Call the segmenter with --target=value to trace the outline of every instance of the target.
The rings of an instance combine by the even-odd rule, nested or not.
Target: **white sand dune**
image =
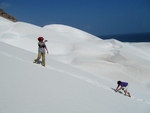
[[[47,25],[42,28],[38,26],[22,22],[18,22],[14,23],[6,20],[0,17],[0,59],[1,63],[0,67],[1,71],[0,80],[0,113],[150,113],[150,51],[149,53],[150,43],[124,43],[114,39],[104,40],[78,29],[63,25]],[[46,55],[46,67],[43,67],[39,64],[32,63],[37,56],[37,37],[42,36],[49,41],[46,44],[49,50],[49,54]],[[113,90],[117,86],[116,82],[119,80],[128,81],[130,86],[129,90],[132,97],[130,98]]]

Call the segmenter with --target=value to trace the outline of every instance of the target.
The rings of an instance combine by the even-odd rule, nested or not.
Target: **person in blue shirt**
[[[126,95],[130,97],[131,97],[130,92],[128,92],[129,84],[127,82],[117,81],[118,86],[117,87],[115,90],[117,92],[122,89],[123,90],[125,94],[123,95],[127,96]]]

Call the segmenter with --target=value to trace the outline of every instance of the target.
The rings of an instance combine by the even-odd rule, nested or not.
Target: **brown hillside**
[[[3,11],[4,10],[0,8],[0,16],[14,22],[17,22],[18,20],[12,16]]]

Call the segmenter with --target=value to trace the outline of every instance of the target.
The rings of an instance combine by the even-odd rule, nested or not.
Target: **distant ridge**
[[[18,21],[16,18],[3,11],[4,10],[0,8],[0,16],[11,21],[16,22]]]
[[[100,35],[97,37],[104,39],[113,39],[111,38],[116,39],[123,42],[150,42],[150,33],[134,33],[132,34],[118,34],[114,35],[116,34],[110,35]]]

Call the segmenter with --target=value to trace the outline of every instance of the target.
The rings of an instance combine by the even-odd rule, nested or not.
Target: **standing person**
[[[44,66],[45,66],[45,48],[47,52],[48,55],[48,50],[45,43],[46,42],[48,41],[46,39],[45,41],[43,37],[39,37],[38,40],[39,41],[38,44],[38,54],[37,59],[34,60],[34,63],[37,63],[41,57],[42,55],[42,61],[41,65]],[[44,40],[44,41],[43,42],[43,40]]]
[[[131,97],[130,93],[128,91],[129,86],[127,82],[117,81],[118,86],[117,87],[115,91],[117,92],[122,89],[123,90],[125,94],[124,94],[126,97],[127,93],[129,97]]]

